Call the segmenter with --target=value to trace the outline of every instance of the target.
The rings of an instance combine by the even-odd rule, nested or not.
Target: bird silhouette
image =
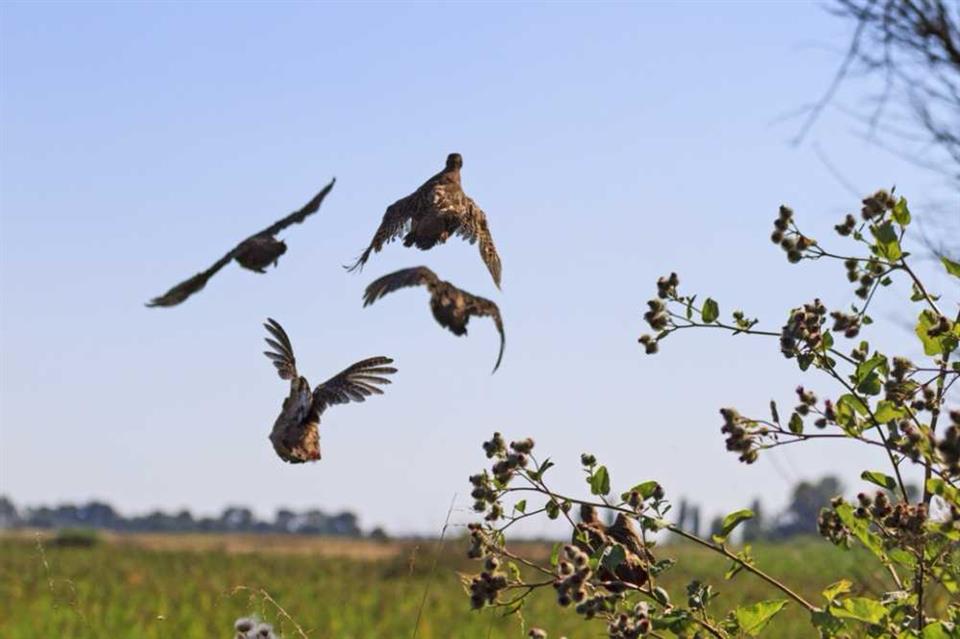
[[[364,295],[364,307],[392,292],[405,287],[425,285],[431,294],[430,305],[434,317],[439,324],[459,336],[467,334],[467,325],[471,316],[491,316],[500,335],[500,347],[498,356],[493,372],[498,369],[502,359],[505,342],[503,323],[498,306],[488,299],[473,295],[444,280],[440,280],[434,272],[425,266],[420,266],[400,270],[384,276],[371,283],[367,288]]]
[[[370,395],[384,393],[377,385],[391,384],[390,380],[383,376],[395,373],[397,369],[387,366],[394,361],[386,357],[373,357],[357,362],[323,383],[312,389],[307,379],[299,375],[290,340],[281,325],[269,317],[264,326],[271,336],[264,339],[272,349],[263,353],[273,362],[281,379],[290,380],[290,392],[274,425],[269,437],[277,454],[285,461],[293,464],[320,460],[319,429],[320,418],[328,406],[353,402],[362,402]]]
[[[209,279],[233,259],[244,268],[260,273],[266,273],[265,268],[271,264],[276,266],[279,258],[287,249],[285,242],[275,239],[275,235],[292,224],[302,223],[308,216],[316,212],[324,199],[333,187],[335,178],[303,207],[241,242],[209,268],[176,285],[163,295],[155,298],[145,305],[149,307],[168,307],[178,305],[192,295],[204,288]]]
[[[402,236],[404,245],[426,250],[443,243],[452,235],[458,235],[472,244],[478,242],[480,254],[498,288],[501,281],[501,263],[489,230],[485,213],[462,191],[460,171],[463,163],[460,153],[452,153],[447,158],[445,168],[428,180],[413,193],[395,202],[389,206],[369,246],[352,266],[347,269],[351,272],[362,268],[372,253],[381,251],[384,245]]]

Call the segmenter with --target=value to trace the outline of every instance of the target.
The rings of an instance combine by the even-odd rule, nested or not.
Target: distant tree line
[[[826,476],[816,481],[803,481],[794,486],[789,503],[783,511],[772,517],[768,517],[759,499],[755,499],[750,508],[755,516],[740,527],[741,540],[748,543],[760,540],[778,541],[806,535],[817,535],[817,520],[821,509],[829,506],[832,499],[843,494],[844,488],[839,479],[833,476]],[[689,532],[699,535],[717,532],[722,526],[722,518],[718,516],[711,520],[708,528],[702,527],[700,507],[682,499],[678,506],[677,525]],[[907,485],[908,492],[914,499],[919,492],[916,486]]]
[[[117,512],[108,502],[92,501],[81,505],[67,504],[50,507],[44,506],[19,509],[9,498],[0,495],[0,529],[21,528],[53,529],[84,528],[122,532],[234,532],[303,534],[359,537],[363,535],[356,515],[348,510],[332,515],[318,509],[299,511],[282,508],[277,511],[272,521],[259,520],[249,508],[238,506],[226,507],[218,517],[196,517],[186,508],[173,514],[157,510],[144,515],[127,517]],[[379,527],[369,534],[380,539],[386,535]]]

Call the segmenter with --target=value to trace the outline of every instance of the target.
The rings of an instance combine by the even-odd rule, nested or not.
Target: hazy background
[[[437,532],[456,492],[456,522],[469,518],[468,475],[485,465],[480,442],[499,429],[510,439],[530,435],[560,466],[552,471],[557,488],[581,490],[577,455],[588,449],[609,466],[616,489],[651,478],[703,505],[706,516],[746,505],[756,495],[775,511],[796,480],[838,472],[853,488],[860,467],[883,467],[883,454],[844,443],[775,451],[748,468],[724,451],[717,408],[727,404],[762,415],[771,396],[790,407],[800,376],[772,342],[690,333],[667,341],[657,357],[646,357],[636,342],[656,276],[677,269],[684,289],[718,298],[723,315],[740,306],[776,331],[789,308],[822,293],[830,306],[855,300],[839,265],[790,266],[767,238],[778,204],[792,204],[806,233],[834,243],[831,226],[858,204],[814,151],[818,147],[860,192],[895,184],[921,214],[923,202],[942,196],[940,179],[872,146],[855,132],[857,123],[837,109],[827,111],[802,146],[790,145],[802,119],[785,117],[820,96],[835,69],[850,34],[816,3],[585,5],[3,4],[0,19],[0,490],[20,504],[101,498],[128,512],[185,507],[207,514],[231,503],[249,504],[264,516],[280,506],[357,510],[365,526],[383,524],[392,532]],[[279,462],[266,438],[287,389],[262,354],[262,321],[269,314],[288,328],[303,374],[317,383],[366,355],[390,354],[400,369],[386,395],[362,405],[332,408],[323,418],[323,462],[298,468]],[[366,247],[386,207],[438,170],[450,151],[463,153],[465,190],[485,209],[503,262],[503,292],[496,291],[475,249],[455,239],[428,254],[390,244],[358,277],[340,269]],[[503,366],[491,377],[498,341],[491,321],[473,321],[468,338],[457,339],[434,324],[424,290],[408,290],[362,310],[362,288],[380,274],[418,264],[501,305],[508,337]],[[212,263],[238,241],[306,202],[334,175],[339,181],[318,215],[282,234],[290,250],[265,277],[229,265],[199,294],[174,309],[145,309],[142,303]],[[867,335],[901,340],[905,331],[894,321]],[[840,104],[857,104],[862,87],[841,93]]]

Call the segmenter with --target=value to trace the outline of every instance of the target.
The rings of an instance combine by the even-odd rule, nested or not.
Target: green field
[[[90,548],[60,547],[50,541],[26,536],[0,538],[0,637],[7,639],[101,638],[118,639],[194,639],[230,638],[233,620],[253,613],[275,624],[285,637],[360,639],[412,637],[425,591],[430,588],[416,635],[424,639],[525,637],[517,617],[503,618],[493,611],[472,612],[459,584],[457,571],[475,571],[478,565],[463,558],[463,543],[452,539],[438,555],[435,541],[380,544],[319,539],[282,541],[247,539],[242,543],[218,536],[122,538],[105,541]],[[761,565],[775,576],[783,577],[810,599],[819,601],[819,590],[843,575],[883,590],[886,581],[875,565],[852,553],[843,553],[816,539],[788,546],[761,546],[753,549]],[[660,555],[677,557],[680,564],[661,581],[676,598],[683,594],[682,586],[695,576],[709,579],[722,593],[717,606],[733,606],[737,601],[776,597],[776,593],[757,579],[743,573],[730,582],[722,581],[726,563],[695,547],[675,546],[660,549]],[[546,590],[541,598],[533,597],[524,615],[556,637],[566,634],[570,639],[603,636],[602,625],[582,623],[571,611],[558,608]],[[814,636],[795,606],[779,616],[763,636],[785,638]],[[548,552],[549,546],[535,545],[522,550],[529,554]],[[266,550],[248,552],[259,544]]]

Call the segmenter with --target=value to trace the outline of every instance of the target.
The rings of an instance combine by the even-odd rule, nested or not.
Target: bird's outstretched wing
[[[423,285],[433,288],[439,281],[435,273],[427,267],[420,266],[400,270],[381,277],[370,284],[366,289],[364,296],[364,308],[387,294],[402,288]]]
[[[301,223],[310,215],[318,211],[320,206],[335,184],[336,180],[334,177],[328,185],[327,185],[305,205],[300,209],[283,218],[255,235],[258,236],[266,235],[273,236],[289,226],[293,224]]]
[[[272,350],[264,351],[265,355],[271,359],[281,378],[285,380],[295,379],[298,375],[296,367],[296,362],[291,343],[287,334],[280,324],[271,318],[263,325],[272,337],[264,338]]]
[[[161,296],[153,299],[145,305],[149,307],[169,307],[179,304],[195,293],[204,288],[208,280],[235,257],[239,248],[244,243],[241,242],[208,269],[180,283]],[[247,239],[265,235],[272,236],[292,224],[301,223],[308,216],[318,210],[323,200],[333,187],[334,179],[301,209],[292,213],[269,227]]]
[[[384,393],[376,386],[390,384],[390,380],[382,376],[395,373],[398,369],[388,366],[394,361],[390,358],[381,356],[366,359],[354,364],[330,379],[316,387],[313,392],[313,407],[318,415],[322,414],[328,406],[347,403],[351,401],[362,402],[370,395]]]
[[[370,244],[363,252],[353,265],[344,268],[349,272],[361,270],[373,252],[379,252],[383,246],[407,233],[413,219],[418,213],[418,201],[421,196],[420,189],[418,191],[395,202],[388,207],[376,232]]]
[[[505,345],[505,334],[502,320],[499,308],[497,304],[488,299],[472,295],[464,292],[467,303],[467,311],[470,315],[481,316],[490,316],[493,320],[500,336],[500,347],[498,357],[493,372],[495,373],[499,367],[502,359]]]
[[[500,258],[496,250],[488,225],[486,215],[474,201],[465,195],[465,202],[461,216],[461,223],[456,233],[471,243],[477,242],[480,254],[498,289],[500,288],[502,268]]]
[[[232,260],[236,252],[236,247],[209,268],[176,285],[160,297],[153,298],[150,302],[146,303],[146,307],[169,307],[179,304],[195,293],[203,289],[209,279]]]

